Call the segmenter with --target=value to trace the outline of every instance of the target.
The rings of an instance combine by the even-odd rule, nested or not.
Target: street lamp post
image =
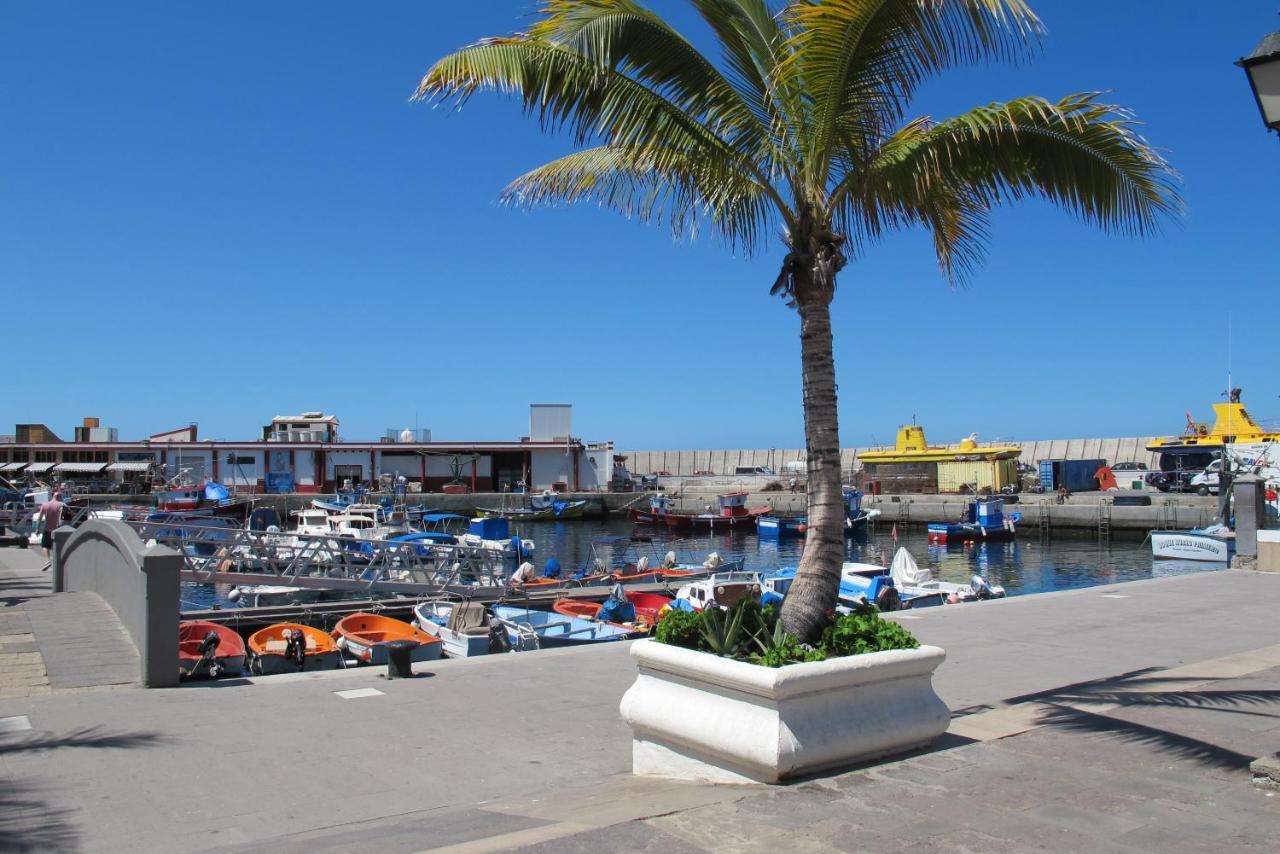
[[[1239,60],[1235,63],[1245,70],[1252,90],[1264,123],[1271,130],[1280,132],[1280,30],[1267,35],[1250,55]]]

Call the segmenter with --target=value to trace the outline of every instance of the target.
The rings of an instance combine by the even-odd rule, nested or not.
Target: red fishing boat
[[[665,524],[665,517],[674,507],[672,498],[664,495],[651,495],[649,499],[649,505],[647,509],[641,509],[633,507],[629,509],[629,520],[636,524],[657,525]]]
[[[179,622],[179,642],[178,661],[179,673],[182,678],[203,676],[212,678],[224,674],[239,676],[243,670],[246,652],[245,643],[238,633],[227,627],[214,622],[194,620]]]
[[[625,596],[635,610],[635,619],[631,624],[611,623],[626,628],[651,628],[656,625],[661,616],[663,609],[671,605],[673,598],[659,594],[626,591]],[[559,599],[553,605],[553,610],[563,615],[583,619],[596,619],[603,606],[599,603],[572,599]]]
[[[747,492],[736,492],[717,495],[718,513],[708,506],[708,511],[700,514],[692,514],[668,512],[662,518],[668,527],[676,529],[703,529],[711,531],[726,530],[754,530],[758,517],[770,512],[771,508],[746,508]]]

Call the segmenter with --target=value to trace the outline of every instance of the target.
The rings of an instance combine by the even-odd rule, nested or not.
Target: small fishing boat
[[[760,575],[754,572],[737,571],[715,572],[706,578],[688,582],[678,589],[676,599],[699,611],[709,607],[731,608],[746,597],[760,601],[762,590]]]
[[[487,517],[506,519],[510,521],[556,521],[583,518],[588,509],[588,502],[584,500],[565,501],[560,499],[553,493],[545,493],[531,498],[527,507],[508,506],[493,508],[477,508],[477,512]]]
[[[366,612],[359,612],[340,619],[332,634],[336,638],[339,649],[344,649],[362,663],[378,665],[387,663],[387,651],[385,644],[392,641],[409,640],[416,641],[419,645],[411,654],[411,661],[418,662],[439,659],[442,653],[442,643],[440,639],[402,621]]]
[[[736,492],[717,495],[717,508],[714,512],[709,506],[707,512],[696,514],[669,512],[662,517],[668,528],[716,531],[731,530],[755,530],[758,518],[770,512],[770,507],[754,508],[746,508],[747,492]]]
[[[340,666],[340,653],[332,637],[319,629],[296,623],[277,623],[253,633],[248,640],[251,672],[261,675],[270,675],[308,670],[313,671],[332,669]]]
[[[513,650],[519,651],[623,640],[637,636],[639,632],[635,630],[551,612],[511,606],[496,605],[491,608],[493,616],[506,630],[509,642]]]
[[[1208,528],[1185,531],[1155,530],[1150,533],[1153,558],[1160,559],[1177,559],[1224,563],[1229,563],[1235,550],[1235,534],[1228,528],[1220,525]]]
[[[757,518],[757,530],[760,538],[780,538],[804,536],[807,530],[807,515],[780,515],[770,512]],[[844,530],[845,536],[858,536],[866,532],[869,521],[880,514],[880,510],[872,509],[864,510],[861,506],[863,493],[855,488],[847,487],[843,491],[845,503],[845,513]]]
[[[956,523],[930,523],[927,528],[928,543],[949,544],[1012,539],[1015,535],[1017,522],[1021,521],[1021,514],[1016,512],[1006,515],[1003,511],[1003,499],[991,498],[967,502],[964,520]]]
[[[573,599],[558,599],[553,606],[553,611],[564,615],[581,619],[600,620],[628,628],[651,630],[655,627],[663,611],[670,608],[674,599],[660,594],[625,591],[618,585],[605,604]],[[610,607],[612,601],[617,602],[620,596],[630,607],[631,613],[616,613]]]
[[[495,632],[487,610],[483,604],[471,602],[452,602],[435,600],[420,602],[414,609],[417,627],[428,634],[439,638],[443,645],[444,653],[451,658],[472,657],[496,652],[507,651],[505,632],[500,629]]]
[[[210,481],[200,485],[171,483],[153,492],[157,510],[190,514],[196,514],[232,518],[244,524],[252,508],[252,500],[233,497],[228,489],[221,484]]]
[[[226,674],[239,677],[244,668],[246,650],[244,642],[234,630],[220,624],[209,621],[193,620],[179,622],[178,666],[180,678],[208,677],[213,678]]]
[[[973,573],[967,585],[941,581],[933,577],[931,570],[927,567],[920,567],[905,547],[898,547],[890,566],[889,573],[904,602],[910,607],[915,608],[933,604],[954,604],[1003,598],[1007,595],[1003,586],[990,584],[981,574]],[[941,596],[941,603],[935,603],[927,597]]]
[[[649,525],[665,525],[665,516],[674,510],[674,499],[665,495],[651,495],[648,500],[648,509],[642,509],[633,507],[629,509],[629,518],[633,523]]]

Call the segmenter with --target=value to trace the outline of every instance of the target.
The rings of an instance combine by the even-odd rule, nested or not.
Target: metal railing
[[[493,547],[414,541],[359,539],[347,536],[260,532],[214,525],[188,519],[144,521],[125,520],[144,541],[155,541],[172,547],[183,555],[185,580],[201,583],[271,583],[290,586],[327,587],[374,591],[414,593],[443,592],[451,588],[505,586],[517,560],[514,554]]]

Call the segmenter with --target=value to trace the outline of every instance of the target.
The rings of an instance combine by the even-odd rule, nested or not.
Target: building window
[[[228,454],[226,460],[228,465],[245,466],[252,466],[256,465],[257,460],[255,456],[240,456],[233,454]]]
[[[35,451],[35,457],[34,462],[56,462],[56,451]]]
[[[11,452],[12,462],[28,462],[30,453],[29,449],[13,449]]]

